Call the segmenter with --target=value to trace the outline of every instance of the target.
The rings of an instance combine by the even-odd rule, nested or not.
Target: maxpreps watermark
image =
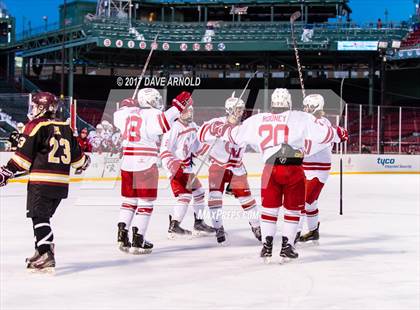
[[[199,77],[181,76],[171,76],[167,77],[163,76],[149,76],[143,78],[141,82],[141,87],[168,87],[172,86],[189,87],[197,87],[201,85],[201,80]],[[140,79],[139,77],[117,77],[116,81],[117,87],[136,87]]]
[[[223,210],[221,207],[214,212],[210,212],[210,211],[206,209],[198,211],[197,217],[203,219],[218,220],[222,219],[225,220],[240,219],[255,220],[259,219],[259,212],[258,210],[247,212],[242,211],[244,210]]]

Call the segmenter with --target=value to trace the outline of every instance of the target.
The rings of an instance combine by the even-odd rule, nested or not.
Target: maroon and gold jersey
[[[83,165],[85,161],[85,156],[73,134],[73,131],[67,123],[46,118],[37,118],[26,124],[23,134],[20,136],[17,150],[6,166],[14,173],[21,171],[28,171],[29,175],[28,191],[33,191],[40,195],[55,198],[66,198],[68,194],[69,175],[71,166],[77,169]]]

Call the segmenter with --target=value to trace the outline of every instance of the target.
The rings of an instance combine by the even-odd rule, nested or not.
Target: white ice
[[[155,246],[153,254],[144,256],[133,256],[119,252],[116,247],[116,225],[119,208],[119,188],[106,183],[95,183],[71,186],[70,198],[63,202],[52,221],[55,235],[57,268],[55,276],[28,274],[25,269],[24,258],[33,253],[33,240],[31,223],[25,216],[25,184],[11,184],[0,191],[1,231],[1,282],[0,309],[20,309],[244,309],[419,309],[419,199],[420,175],[344,175],[344,215],[338,215],[338,176],[331,176],[320,200],[321,238],[319,247],[307,247],[298,249],[300,257],[297,261],[286,265],[273,264],[264,265],[259,257],[260,245],[252,236],[246,218],[226,219],[225,224],[231,243],[228,247],[218,247],[213,237],[184,240],[166,240],[169,206],[173,198],[164,187],[159,193],[160,197],[153,214],[147,237]],[[227,210],[239,210],[239,206],[233,198],[226,197]],[[253,193],[258,196],[258,178],[250,179],[254,188]],[[191,228],[192,214],[190,210],[183,226]],[[274,259],[278,259],[279,245],[279,233],[275,245]]]

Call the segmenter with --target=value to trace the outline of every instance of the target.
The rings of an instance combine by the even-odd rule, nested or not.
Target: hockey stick
[[[292,42],[295,54],[296,61],[297,65],[300,83],[303,97],[303,99],[306,97],[305,90],[304,82],[301,64],[300,61],[299,52],[297,46],[296,38],[295,36],[294,25],[295,21],[301,17],[301,15],[300,11],[297,11],[291,15],[290,20],[291,28]]]
[[[144,66],[140,76],[134,92],[132,96],[132,99],[135,99],[136,96],[146,71],[150,61],[152,55],[155,48],[153,48],[155,45],[156,44],[159,33],[158,31],[152,43],[151,48],[151,49],[147,58]]]
[[[339,202],[339,207],[340,205],[339,214],[343,216],[343,149],[343,145],[344,144],[340,143],[340,173],[339,171],[340,178],[339,187],[340,185],[340,190],[339,197],[340,195]],[[343,91],[344,79],[346,78],[342,78],[341,84],[340,87],[340,113],[343,113]]]
[[[203,169],[204,164],[206,164],[210,157],[210,154],[215,145],[218,140],[219,139],[215,139],[213,143],[212,143],[205,156],[203,159],[199,158],[200,162],[201,161],[200,165],[197,170],[193,178],[189,184],[193,184],[193,183],[198,176],[198,175],[201,171],[202,167]],[[238,98],[236,103],[238,103],[242,98],[245,93],[245,92],[248,87],[251,80],[255,77],[258,72],[258,70],[254,72],[248,80],[246,84],[239,97]]]

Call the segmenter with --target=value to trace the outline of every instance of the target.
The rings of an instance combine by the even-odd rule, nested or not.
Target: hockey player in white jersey
[[[213,123],[218,123],[229,124],[233,126],[240,123],[245,109],[245,104],[243,100],[232,95],[225,102],[225,107],[227,116],[223,117],[215,118],[203,124],[198,133],[200,143],[207,143],[211,145],[209,152],[211,164],[209,168],[209,193],[208,204],[213,226],[216,228],[216,236],[218,244],[226,241],[226,237],[223,225],[222,216],[222,208],[223,202],[222,198],[225,188],[225,184],[230,184],[233,194],[239,201],[249,221],[250,227],[255,237],[261,242],[261,233],[259,217],[256,202],[249,188],[246,169],[242,161],[246,145],[242,146],[227,141],[217,140],[214,136],[210,134],[209,130]]]
[[[333,142],[345,141],[348,137],[346,131],[340,127],[334,128],[319,124],[313,115],[300,111],[291,111],[291,96],[287,89],[277,89],[272,93],[271,113],[264,113],[253,115],[238,126],[230,127],[222,122],[212,124],[209,130],[210,134],[243,147],[248,144],[258,148],[262,154],[265,165],[262,173],[261,186],[262,207],[261,214],[261,230],[264,243],[260,255],[264,258],[272,257],[273,240],[276,232],[279,207],[284,205],[284,222],[282,234],[282,246],[280,254],[283,260],[293,259],[299,257],[294,248],[294,240],[296,235],[300,214],[304,207],[305,199],[305,177],[302,165],[305,146],[305,141],[310,141],[314,143],[329,144]]]
[[[92,152],[102,153],[103,149],[103,139],[104,141],[103,135],[104,129],[102,125],[103,124],[97,124],[96,129],[95,131],[91,131],[88,136],[88,139],[90,143],[92,146]]]
[[[200,153],[204,146],[198,141],[197,134],[198,127],[193,121],[193,110],[191,94],[188,92],[184,92],[177,97],[178,100],[190,100],[191,104],[182,112],[179,118],[173,125],[170,131],[164,134],[162,139],[160,156],[162,160],[162,165],[168,172],[172,191],[177,200],[169,217],[170,221],[168,232],[168,238],[174,239],[180,236],[187,236],[192,234],[192,232],[181,227],[180,225],[187,211],[189,203],[193,200],[194,216],[194,235],[204,235],[214,233],[215,229],[207,225],[204,221],[204,214],[205,192],[199,180],[195,176],[193,172],[192,161],[192,157]]]
[[[123,132],[123,154],[121,168],[121,176],[122,180],[121,191],[123,198],[118,225],[118,242],[120,250],[128,252],[131,246],[133,254],[143,254],[151,252],[153,244],[144,239],[153,209],[153,204],[157,197],[158,177],[158,169],[156,164],[158,159],[158,143],[161,135],[170,130],[171,125],[183,110],[188,103],[174,99],[171,108],[163,112],[162,97],[156,89],[150,88],[143,88],[138,93],[137,102],[131,99],[123,100],[120,104],[121,108],[114,113],[114,125]],[[132,226],[132,240],[131,245],[128,239],[128,228]]]
[[[303,167],[306,178],[306,190],[305,207],[303,211],[300,220],[297,236],[295,241],[300,242],[315,241],[319,240],[319,232],[318,199],[322,189],[328,178],[331,167],[333,143],[315,143],[308,140],[307,143],[303,163]],[[303,100],[304,111],[314,115],[317,123],[321,124],[328,127],[332,126],[330,122],[327,118],[323,117],[324,113],[324,98],[318,94],[310,94]],[[309,232],[301,236],[301,230],[306,219],[306,221]]]

